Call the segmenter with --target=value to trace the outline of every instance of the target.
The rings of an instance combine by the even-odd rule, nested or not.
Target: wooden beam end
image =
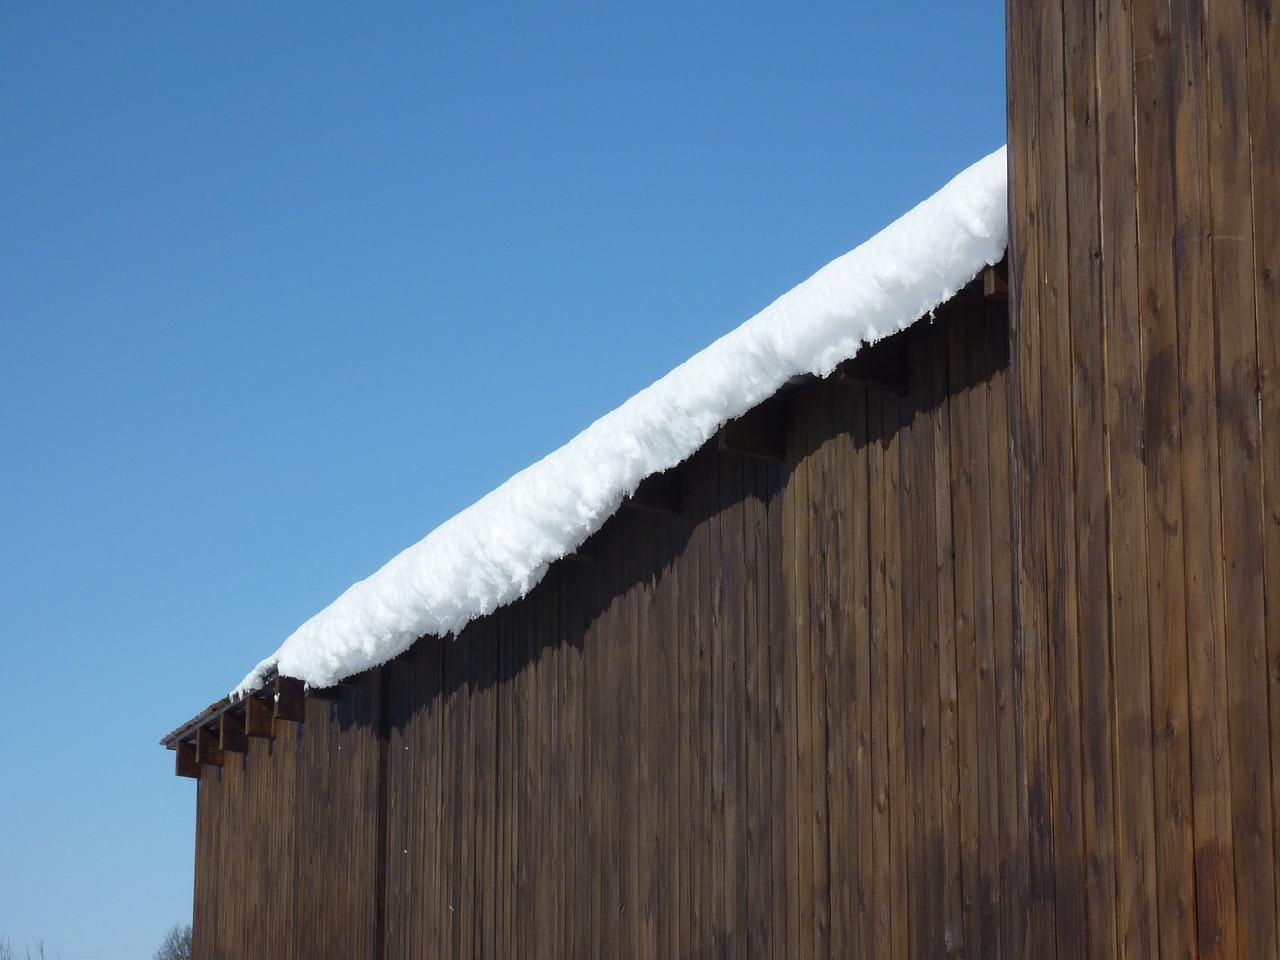
[[[306,695],[316,699],[331,702],[340,701],[344,693],[350,688],[348,684],[344,682],[340,682],[329,687],[321,688],[311,688],[306,691]]]
[[[274,739],[274,708],[272,702],[257,696],[250,696],[245,699],[244,730],[246,736],[267,739]]]
[[[673,472],[652,475],[641,482],[634,493],[624,501],[624,506],[643,511],[673,515],[678,515],[681,510],[681,502],[678,478]]]
[[[202,727],[197,730],[197,738],[195,748],[198,763],[212,766],[221,767],[224,763],[223,751],[220,745],[218,736],[210,728]]]
[[[195,744],[186,742],[178,742],[175,748],[175,774],[180,777],[199,779],[200,773],[200,765],[197,755],[197,749]]]
[[[782,461],[786,454],[786,432],[788,424],[788,411],[783,400],[775,398],[766,401],[742,416],[725,424],[717,433],[717,448],[722,452],[771,461]]]
[[[305,717],[305,686],[301,680],[289,677],[278,676],[275,683],[274,719],[295,722],[301,722]]]
[[[219,746],[222,751],[243,754],[248,752],[248,740],[245,729],[245,721],[244,716],[228,710],[221,715],[219,725]]]
[[[907,330],[888,337],[862,349],[858,354],[842,363],[836,368],[835,377],[840,382],[854,386],[868,388],[903,397],[910,392],[910,347]]]
[[[984,296],[988,298],[1008,299],[1008,284],[1007,261],[1003,260],[996,264],[983,269],[983,286]]]

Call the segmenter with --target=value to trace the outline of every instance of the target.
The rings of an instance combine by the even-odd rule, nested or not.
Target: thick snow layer
[[[539,582],[551,563],[573,551],[604,524],[643,479],[691,457],[724,423],[747,412],[798,374],[826,375],[861,348],[928,315],[1005,252],[1007,237],[1006,149],[1002,148],[961,173],[943,189],[865,243],[831,263],[737,328],[440,527],[349,590],[303,625],[244,679],[235,696],[258,689],[273,669],[321,688],[395,657],[422,636],[457,634],[467,623],[521,597]]]

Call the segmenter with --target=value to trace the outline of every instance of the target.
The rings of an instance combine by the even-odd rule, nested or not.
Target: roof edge
[[[678,465],[699,449],[721,426],[761,403],[794,376],[826,376],[861,349],[928,316],[985,268],[1004,257],[1008,236],[1006,148],[1001,148],[956,176],[948,185],[861,245],[836,260],[537,463],[519,473],[352,587],[295,631],[278,650],[252,670],[231,695],[234,700],[258,690],[276,672],[322,688],[393,659],[424,635],[457,635],[466,624],[524,596],[543,578],[550,564],[572,552],[601,527],[646,477]]]

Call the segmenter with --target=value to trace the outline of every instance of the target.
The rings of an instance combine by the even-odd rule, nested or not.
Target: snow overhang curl
[[[564,446],[518,474],[353,586],[302,626],[245,678],[232,696],[239,697],[260,688],[273,671],[322,688],[394,658],[423,636],[457,634],[469,622],[529,593],[553,562],[572,552],[601,527],[645,478],[683,462],[730,420],[745,414],[797,375],[827,375],[866,345],[906,328],[952,297],[984,267],[999,262],[1007,246],[1007,161],[1004,147],[962,172],[944,188],[854,250],[838,258],[737,328],[596,422]]]

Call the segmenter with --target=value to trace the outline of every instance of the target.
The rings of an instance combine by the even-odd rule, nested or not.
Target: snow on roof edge
[[[458,634],[466,624],[524,596],[541,580],[551,563],[572,552],[601,527],[645,477],[673,467],[694,454],[724,423],[749,411],[798,374],[826,375],[858,350],[931,314],[986,266],[998,262],[1007,247],[1007,160],[1004,146],[959,174],[945,187],[849,253],[839,257],[741,325],[596,422],[559,449],[519,473],[351,587],[287,638],[279,649],[250,672],[231,695],[238,698],[260,688],[273,670],[322,688],[394,658],[422,636]]]

